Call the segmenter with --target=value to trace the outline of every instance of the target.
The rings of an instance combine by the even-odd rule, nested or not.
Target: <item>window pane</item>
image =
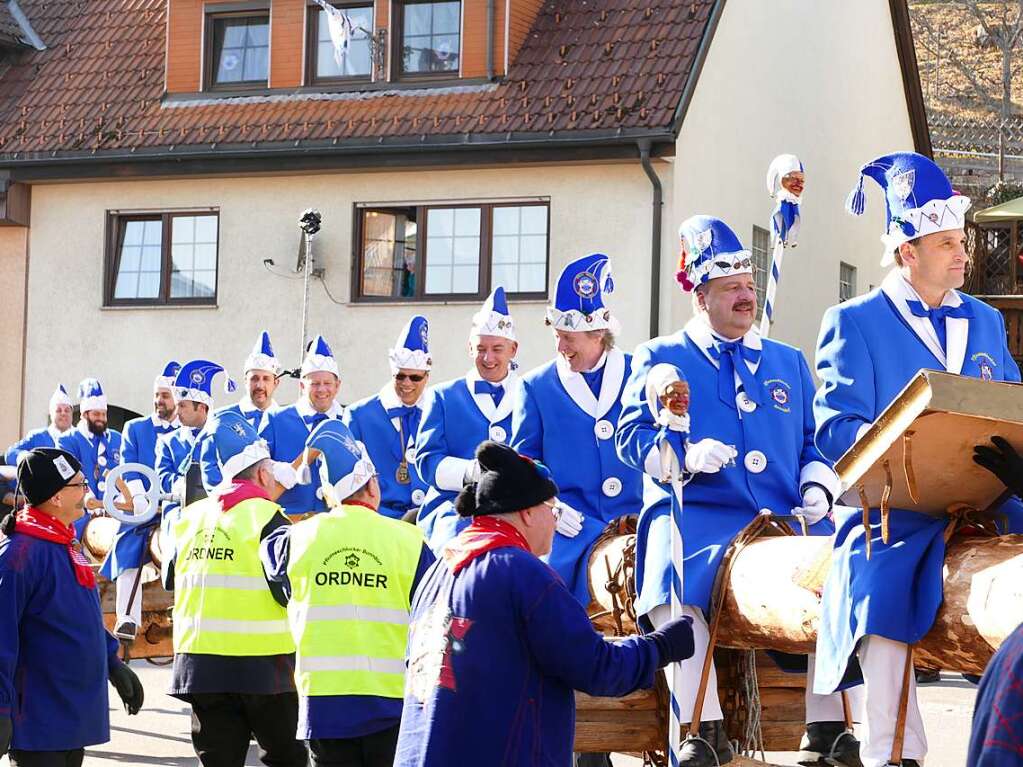
[[[479,238],[465,237],[456,237],[454,240],[454,264],[467,264],[478,265],[479,261]]]
[[[410,4],[405,5],[402,53],[403,70],[408,73],[457,72],[459,67],[460,29],[460,2],[434,2]]]
[[[426,270],[425,291],[428,294],[444,294],[451,293],[451,271],[450,267],[430,267],[428,266]]]
[[[384,297],[414,297],[415,293],[417,224],[415,208],[384,211],[362,211],[363,244],[361,294],[365,296]]]
[[[478,267],[474,265],[468,266],[455,266],[453,269],[452,293],[477,293],[479,280],[478,271]]]
[[[548,255],[547,232],[547,207],[535,206],[501,206],[493,209],[493,234],[491,240],[492,263],[491,274],[491,288],[502,285],[510,292],[543,292],[546,288],[546,272]]]
[[[160,293],[162,224],[161,219],[124,221],[119,224],[123,229],[122,244],[118,261],[118,273],[115,278],[113,298],[118,299],[129,299],[158,298]]]
[[[170,296],[174,298],[209,297],[214,295],[216,276],[216,216],[175,216],[172,220],[172,253]],[[202,238],[211,238],[213,242],[197,242],[197,237],[201,232]]]
[[[216,18],[213,23],[215,75],[214,83],[266,82],[267,78],[269,55],[269,20],[267,16]]]
[[[427,219],[428,225],[428,232],[431,237],[446,237],[454,234],[454,209],[434,208],[429,210]]]
[[[482,208],[430,208],[428,214],[426,263],[427,275],[425,288],[426,294],[451,293],[478,293],[480,250],[480,231]]]
[[[770,267],[771,256],[770,249],[770,235],[767,229],[754,225],[751,251],[757,300],[761,316],[766,296],[766,291]]]
[[[431,266],[451,265],[453,261],[453,238],[447,238],[429,237],[427,241],[427,249],[429,256]]]
[[[317,78],[342,77],[369,77],[372,72],[372,57],[371,38],[373,27],[373,5],[341,8],[346,15],[351,25],[347,48],[343,48],[339,55],[336,54],[330,33],[329,17],[327,11],[319,10],[317,18],[317,43],[315,68]]]
[[[461,208],[455,210],[455,234],[458,236],[478,236],[480,232],[480,227],[481,209],[477,208]]]

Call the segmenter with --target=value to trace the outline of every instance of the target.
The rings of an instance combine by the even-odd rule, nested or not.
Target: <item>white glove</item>
[[[278,461],[273,461],[273,476],[275,480],[285,488],[285,490],[289,490],[299,483],[299,474],[293,466],[289,463]],[[306,469],[308,473],[308,465]]]
[[[141,516],[147,512],[149,507],[149,502],[148,497],[144,494],[137,494],[132,496],[133,513],[137,516]]]
[[[477,460],[473,459],[467,465],[463,477],[463,485],[478,482],[481,475],[481,469]]]
[[[831,505],[824,490],[812,484],[803,494],[803,505],[792,510],[793,514],[804,518],[809,525],[815,524],[823,519],[831,509]]]
[[[581,532],[583,524],[583,515],[573,508],[561,502],[557,502],[557,506],[560,511],[560,516],[557,521],[556,526],[556,532],[568,538],[573,538]]]
[[[186,493],[186,478],[183,474],[173,482],[171,486],[171,494],[179,504],[184,504]]]
[[[301,485],[309,485],[312,481],[311,469],[309,464],[303,462],[296,471],[296,484]]]
[[[707,438],[687,446],[685,460],[685,470],[691,473],[706,473],[710,474],[717,473],[724,466],[734,461],[737,456],[737,452],[735,448],[713,439]]]

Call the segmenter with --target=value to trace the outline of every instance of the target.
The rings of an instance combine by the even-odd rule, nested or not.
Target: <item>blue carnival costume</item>
[[[430,487],[416,522],[424,529],[430,548],[437,552],[469,523],[455,512],[453,502],[462,485],[477,446],[486,439],[507,443],[511,433],[511,415],[519,393],[520,381],[513,364],[505,379],[496,383],[483,380],[474,366],[465,376],[433,387],[424,395],[423,414],[415,446],[415,464],[422,478]],[[473,318],[472,336],[498,336],[515,343],[514,325],[503,288],[497,287]]]
[[[624,464],[616,453],[613,439],[621,409],[620,398],[631,369],[631,356],[613,348],[606,351],[590,371],[574,372],[562,356],[524,375],[519,402],[513,414],[511,445],[516,451],[540,461],[550,468],[560,487],[559,502],[582,514],[582,530],[573,536],[557,533],[548,561],[581,604],[587,607],[591,601],[588,583],[588,553],[609,522],[627,514],[638,514],[642,505],[642,475]],[[612,337],[618,333],[618,323],[604,304],[604,297],[614,289],[609,260],[604,254],[594,254],[569,263],[559,277],[554,307],[548,309],[547,324],[557,330],[569,332],[607,331]]]
[[[377,469],[382,496],[380,512],[390,517],[399,519],[423,503],[428,487],[421,477],[414,461],[414,446],[423,413],[420,402],[405,406],[396,392],[394,380],[388,380],[377,394],[357,402],[347,408],[343,420],[357,440],[362,442]],[[425,317],[417,314],[405,325],[389,355],[392,377],[403,369],[428,373],[432,365],[428,347],[428,324]]]

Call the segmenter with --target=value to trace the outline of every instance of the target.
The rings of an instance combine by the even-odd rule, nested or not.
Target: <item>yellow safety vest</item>
[[[291,530],[288,575],[292,591],[287,613],[297,648],[295,680],[298,692],[305,696],[356,695],[402,698],[404,693],[405,654],[410,610],[410,593],[424,542],[420,528],[381,515],[368,508],[356,505],[346,505],[295,524]]]
[[[293,653],[295,646],[287,626],[286,611],[271,595],[259,557],[260,536],[263,529],[281,509],[276,503],[260,498],[245,499],[224,513],[216,499],[208,498],[190,505],[173,527],[177,556],[175,562],[173,625],[174,652],[234,656],[264,656]]]

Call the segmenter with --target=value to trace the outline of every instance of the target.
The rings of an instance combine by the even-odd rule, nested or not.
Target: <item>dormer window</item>
[[[210,14],[207,17],[207,38],[209,49],[207,59],[207,87],[214,89],[229,89],[266,88],[268,84],[270,53],[270,14],[267,10]]]
[[[310,7],[308,13],[309,44],[306,49],[310,52],[307,81],[313,83],[338,83],[371,79],[373,71],[373,50],[374,8],[371,2],[352,3],[334,2],[333,6],[341,10],[349,20],[348,47],[338,54],[331,37],[328,12],[316,5]]]
[[[404,0],[397,6],[399,29],[396,60],[400,66],[402,75],[414,77],[443,75],[458,76],[461,56],[461,2],[448,0],[440,2],[413,0]]]

